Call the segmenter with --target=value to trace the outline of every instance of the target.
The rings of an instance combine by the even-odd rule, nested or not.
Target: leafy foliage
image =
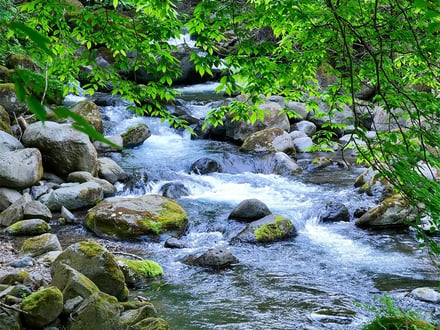
[[[440,86],[440,48],[437,41],[440,28],[440,0],[398,0],[307,0],[200,0],[189,18],[179,16],[171,0],[113,1],[44,1],[38,0],[16,3],[11,0],[2,0],[0,4],[1,33],[7,37],[0,43],[0,52],[10,53],[20,45],[51,76],[58,77],[66,86],[66,91],[75,91],[77,79],[84,80],[88,94],[103,89],[122,96],[133,103],[137,112],[161,117],[173,126],[187,124],[168,113],[164,104],[175,101],[176,93],[172,87],[173,80],[179,75],[179,61],[175,54],[177,48],[166,41],[179,35],[184,24],[191,34],[197,37],[197,45],[201,51],[192,53],[191,59],[200,75],[213,75],[213,68],[223,70],[219,88],[229,95],[245,94],[245,101],[232,103],[226,108],[215,109],[206,119],[206,124],[222,124],[225,116],[254,122],[264,115],[258,108],[258,101],[262,96],[281,95],[287,100],[306,102],[310,112],[324,122],[315,140],[328,150],[332,149],[335,132],[345,128],[332,119],[339,113],[351,109],[354,125],[353,132],[367,143],[365,147],[358,146],[361,159],[379,170],[383,176],[407,197],[408,201],[420,210],[420,217],[430,221],[433,230],[440,225],[440,190],[438,182],[432,179],[440,167],[439,155],[440,139],[438,101]],[[44,119],[44,113],[38,104],[41,94],[26,87],[24,76],[15,79],[18,90],[37,115]],[[364,122],[371,122],[379,112],[383,113],[383,122],[374,121],[371,128]],[[366,139],[369,128],[377,131],[375,139]]]
[[[376,300],[376,306],[363,305],[375,314],[375,319],[367,325],[363,327],[363,330],[376,330],[380,329],[387,330],[409,329],[414,330],[432,330],[436,328],[421,318],[421,317],[416,311],[408,309],[401,309],[396,304],[389,296],[385,295]]]

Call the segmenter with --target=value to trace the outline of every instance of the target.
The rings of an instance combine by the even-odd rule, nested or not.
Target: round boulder
[[[276,152],[295,153],[295,148],[293,144],[292,140],[289,134],[285,131],[277,127],[272,128],[268,128],[254,133],[247,137],[244,141],[240,149],[241,151],[248,152]]]
[[[131,127],[125,132],[121,135],[123,142],[123,147],[128,148],[133,148],[137,146],[142,145],[146,139],[147,139],[151,136],[151,132],[149,128],[146,124],[141,123],[135,126]]]
[[[24,147],[22,143],[17,139],[13,136],[4,131],[0,130],[0,154],[1,154],[8,151],[14,151],[18,149],[24,149]]]
[[[46,121],[45,123],[37,122],[28,126],[23,135],[23,142],[25,146],[38,148],[42,152],[45,170],[49,170],[58,175],[65,177],[71,172],[80,171],[87,171],[94,175],[97,171],[98,167],[97,153],[92,143],[87,135],[74,129],[70,124],[59,124],[54,122]]]
[[[23,189],[31,186],[38,182],[43,177],[43,165],[41,153],[38,149],[32,148],[26,148],[13,151],[0,152],[0,186],[18,189]]]
[[[222,173],[222,167],[220,163],[216,160],[208,158],[201,158],[196,161],[192,164],[189,171],[199,175],[216,172]]]
[[[101,114],[98,106],[93,102],[88,100],[84,100],[76,103],[70,107],[71,111],[80,115],[92,126],[93,126],[96,131],[102,134],[104,132]]]
[[[129,176],[117,163],[110,158],[106,157],[101,157],[99,158],[98,159],[99,167],[99,171],[98,173],[100,178],[102,178],[108,181],[113,184],[118,181],[125,181]]]
[[[267,206],[261,201],[257,199],[246,199],[241,202],[233,209],[228,218],[245,222],[251,222],[262,218],[266,216],[271,214],[271,212]]]
[[[60,243],[56,235],[47,233],[41,235],[30,238],[24,241],[20,251],[20,255],[28,255],[34,257],[41,255],[48,252],[55,251],[62,251]]]
[[[349,212],[347,208],[343,203],[331,201],[326,204],[324,209],[320,215],[319,220],[323,222],[324,222],[350,221],[350,216]]]

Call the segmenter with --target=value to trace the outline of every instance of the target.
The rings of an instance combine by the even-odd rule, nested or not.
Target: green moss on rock
[[[103,253],[104,252],[104,248],[99,244],[95,242],[91,241],[81,241],[83,242],[78,242],[79,246],[78,250],[88,257],[94,257]]]
[[[145,278],[152,278],[163,275],[163,270],[161,266],[156,262],[151,260],[134,260],[123,258],[119,258],[117,259],[121,261],[128,266],[130,270],[139,275]]]
[[[255,238],[260,242],[271,242],[278,241],[284,238],[286,234],[293,226],[290,220],[282,216],[276,215],[274,216],[275,222],[266,224],[265,224],[255,229],[254,232]]]
[[[57,287],[51,286],[36,292],[28,296],[22,301],[21,308],[25,313],[24,315],[24,319],[27,324],[36,327],[42,327],[48,324],[57,318],[61,313],[63,309],[63,296],[61,291]]]

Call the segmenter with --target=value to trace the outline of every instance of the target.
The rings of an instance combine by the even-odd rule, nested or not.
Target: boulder
[[[314,145],[313,141],[310,137],[306,136],[307,137],[299,137],[294,139],[293,142],[294,145],[297,152],[306,152]]]
[[[190,167],[190,172],[201,175],[215,172],[222,173],[223,171],[221,164],[216,160],[208,158],[203,158],[196,160]]]
[[[297,234],[296,228],[290,220],[284,216],[271,214],[259,220],[249,223],[247,227],[240,233],[239,233],[234,240],[237,240],[242,242],[257,243],[266,243],[280,241],[293,237]]]
[[[0,83],[0,104],[4,107],[10,118],[13,118],[14,114],[18,117],[19,115],[24,114],[27,110],[27,105],[23,102],[19,102],[17,96],[15,92],[15,85],[12,83]]]
[[[26,220],[19,221],[11,225],[5,229],[5,232],[10,235],[17,236],[24,235],[28,235],[30,236],[43,234],[49,232],[51,229],[50,225],[45,221],[41,219],[30,219]]]
[[[125,283],[124,275],[117,262],[116,258],[106,249],[99,244],[91,241],[83,241],[71,245],[67,248],[57,257],[52,265],[52,270],[55,271],[59,264],[68,265],[87,277],[94,282],[99,289],[103,292],[116,297],[120,301],[126,300],[128,296],[128,289]]]
[[[52,214],[50,210],[45,205],[40,202],[35,200],[31,200],[24,205],[23,212],[23,219],[30,219],[35,218],[42,219],[46,221],[50,221],[52,218]]]
[[[41,328],[55,320],[60,315],[63,310],[63,296],[61,291],[56,287],[52,286],[40,290],[24,298],[21,305],[21,309],[25,312],[23,315],[24,323],[32,327]]]
[[[98,184],[102,189],[104,196],[105,197],[109,197],[114,195],[116,191],[116,189],[113,184],[104,179],[97,178],[93,176],[88,172],[83,171],[79,171],[77,172],[73,172],[68,175],[67,180],[67,181],[72,182],[84,183],[85,182],[94,182]]]
[[[0,329],[9,330],[22,330],[22,324],[20,314],[18,311],[0,308]]]
[[[151,136],[151,132],[149,128],[146,124],[142,123],[135,126],[128,128],[127,131],[122,134],[121,135],[123,142],[123,147],[128,148],[133,148],[137,146],[142,145],[146,139],[147,139]]]
[[[153,279],[155,279],[163,275],[163,269],[159,264],[154,261],[150,260],[135,260],[124,258],[118,258],[117,260],[118,264],[124,275],[125,280],[126,284],[130,287],[141,287]]]
[[[125,181],[129,176],[117,163],[110,158],[104,157],[100,157],[99,159],[98,157],[99,169],[98,174],[100,178],[102,178],[108,181],[113,184],[118,181]]]
[[[228,218],[245,222],[251,222],[262,218],[266,216],[272,214],[267,205],[261,201],[257,199],[246,199],[241,202],[233,209]]]
[[[432,288],[426,287],[421,287],[415,289],[411,291],[410,296],[414,298],[415,299],[423,301],[437,304],[440,303],[440,293],[436,290]]]
[[[292,117],[298,119],[302,119],[300,120],[307,118],[308,113],[307,106],[305,103],[293,101],[288,101],[285,107],[287,111]]]
[[[346,221],[350,221],[350,216],[349,212],[347,208],[344,204],[339,202],[332,201],[327,203],[319,216],[319,220],[322,222],[329,222]]]
[[[87,100],[83,100],[73,104],[70,108],[71,111],[80,115],[92,126],[93,126],[96,131],[102,134],[104,131],[102,119],[101,114],[98,106],[94,102]]]
[[[259,105],[258,108],[265,111],[264,120],[262,121],[258,120],[253,124],[242,121],[244,120],[233,121],[234,114],[228,114],[224,120],[225,134],[227,138],[237,141],[242,142],[251,134],[264,129],[277,127],[285,131],[289,131],[290,125],[287,115],[284,113],[280,113],[282,109],[278,103],[272,102],[266,102]]]
[[[94,141],[93,144],[95,148],[99,154],[112,153],[120,152],[123,150],[120,148],[118,148],[101,141]],[[123,143],[123,138],[119,135],[113,135],[111,136],[105,136],[106,139],[116,145],[120,147],[122,147]]]
[[[8,151],[14,151],[20,149],[24,149],[24,147],[22,143],[12,135],[0,130],[0,154],[1,154]]]
[[[229,248],[224,248],[216,247],[205,252],[199,256],[193,256],[193,255],[186,257],[183,261],[185,264],[204,267],[218,269],[222,269],[230,266],[239,262],[237,258],[233,255]]]
[[[0,106],[0,132],[4,132],[10,134],[12,134],[12,130],[10,124],[10,120],[9,115],[6,111],[4,107],[1,104]],[[0,140],[1,142],[1,137]]]
[[[295,149],[291,138],[289,134],[285,131],[277,127],[269,128],[253,133],[246,138],[241,146],[240,151],[249,152],[276,152],[295,153]]]
[[[315,124],[309,121],[303,120],[301,121],[296,123],[295,126],[297,131],[303,132],[306,136],[311,137],[316,133],[317,128]]]
[[[163,185],[159,190],[160,193],[164,196],[169,198],[176,199],[181,198],[181,197],[190,195],[190,193],[183,183],[177,182],[168,182]]]
[[[87,277],[71,267],[61,263],[55,267],[57,268],[52,267],[52,285],[56,286],[63,292],[65,311],[68,315],[75,315],[75,317],[68,318],[66,326],[67,329],[75,329],[79,330],[86,329],[97,329],[118,330],[122,328],[120,323],[119,316],[123,309],[115,297],[100,291],[96,285]]]
[[[33,257],[38,256],[51,251],[62,251],[60,243],[56,235],[47,233],[41,235],[29,238],[24,241],[20,250],[20,255],[28,255]]]
[[[142,325],[142,321],[146,319],[152,319],[157,317],[157,312],[153,305],[149,302],[145,301],[137,302],[139,301],[132,301],[124,303],[119,303],[124,307],[124,311],[122,312],[120,317],[122,325],[127,329],[137,329],[141,330],[148,329],[169,329],[169,327],[164,328],[160,327],[159,328],[139,327]]]
[[[296,161],[283,152],[276,152],[275,154],[271,154],[265,157],[267,164],[267,169],[268,173],[282,175],[296,175],[302,172],[301,168],[296,162]]]
[[[16,201],[22,196],[20,193],[15,190],[7,188],[0,188],[0,212],[1,212],[7,208]],[[0,223],[1,225],[1,220]]]
[[[103,191],[100,185],[94,182],[84,182],[86,183],[67,185],[68,186],[62,185],[61,188],[54,190],[47,194],[39,198],[39,201],[46,205],[51,211],[60,211],[62,206],[63,206],[70,210],[75,210],[96,205],[96,204],[102,200],[104,196]]]
[[[133,238],[146,235],[155,236],[167,232],[172,232],[179,234],[185,229],[188,221],[188,217],[184,209],[174,200],[158,195],[151,194],[138,197],[116,197],[108,198],[89,210],[86,216],[85,223],[86,227],[100,236],[118,238]]]
[[[25,194],[22,196],[13,203],[6,209],[2,212],[0,214],[0,225],[5,226],[9,226],[14,223],[16,222],[24,219],[24,211],[26,204],[31,202],[32,200],[31,196],[29,194]]]
[[[377,206],[369,210],[356,220],[355,225],[361,228],[381,228],[404,227],[408,227],[418,217],[418,213],[416,209],[408,205],[408,202],[403,199],[400,195],[393,195],[395,196],[388,197]]]
[[[38,149],[32,148],[26,148],[13,151],[0,152],[0,186],[18,189],[23,189],[31,186],[38,182],[43,177],[43,165],[41,153]]]
[[[38,148],[42,154],[45,169],[50,171],[65,178],[69,173],[77,171],[87,171],[94,175],[97,171],[98,166],[97,153],[88,136],[85,134],[76,130],[68,124],[60,124],[49,121],[44,122],[46,123],[37,122],[29,125],[25,131],[22,138],[25,146]]]

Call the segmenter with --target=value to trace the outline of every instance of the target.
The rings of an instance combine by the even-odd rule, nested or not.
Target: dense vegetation
[[[163,104],[175,101],[176,93],[172,86],[180,71],[178,49],[166,41],[180,35],[184,27],[197,39],[197,45],[203,52],[192,52],[191,57],[200,76],[213,75],[214,68],[222,71],[220,89],[231,95],[240,93],[247,96],[249,102],[235,102],[229,107],[214,110],[206,119],[206,123],[220,124],[226,111],[231,112],[238,118],[254,121],[264,115],[254,107],[262,96],[281,95],[288,100],[307,102],[309,110],[328,119],[316,139],[324,149],[331,149],[336,131],[345,128],[331,121],[333,116],[347,107],[351,108],[355,125],[350,129],[366,146],[358,145],[361,160],[378,169],[383,176],[397,188],[420,213],[419,219],[429,220],[433,231],[440,223],[439,183],[432,178],[439,167],[439,112],[438,108],[440,49],[438,44],[440,28],[440,0],[401,0],[313,0],[309,1],[287,0],[208,0],[183,2],[163,0],[125,1],[54,1],[24,1],[2,0],[0,4],[0,31],[4,37],[0,42],[0,62],[5,62],[9,54],[22,53],[29,55],[43,70],[44,76],[58,79],[66,85],[64,93],[75,91],[79,81],[89,94],[102,89],[121,95],[135,104],[137,112],[162,117],[174,126],[187,125],[184,121],[169,114]],[[29,70],[16,69],[13,78],[19,98],[26,100],[39,119],[45,119],[45,112],[39,103],[45,94],[41,84],[28,84]],[[367,139],[367,122],[371,122],[374,110],[379,108],[387,114],[386,130],[373,128],[377,137]],[[76,118],[79,127],[90,134],[94,134],[80,118]],[[73,115],[66,109],[58,108],[57,113],[62,116]],[[109,65],[104,67],[99,65],[98,58],[104,58]],[[320,114],[321,104],[326,104],[326,113]],[[434,251],[439,252],[437,245],[431,244]]]

